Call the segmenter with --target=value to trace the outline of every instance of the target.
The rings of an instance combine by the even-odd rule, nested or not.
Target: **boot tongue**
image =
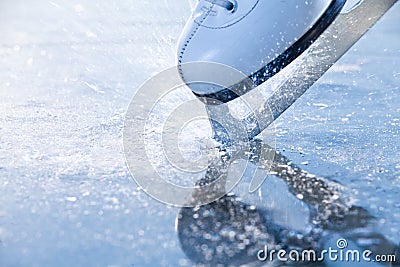
[[[198,25],[210,28],[219,27],[220,27],[218,21],[227,16],[227,12],[226,8],[216,4],[212,1],[200,0],[193,14],[193,18]]]
[[[200,0],[193,14],[193,18],[195,22],[201,26],[209,28],[224,28],[232,25],[239,21],[246,16],[253,10],[260,0],[245,0],[241,2],[238,0],[233,1],[228,1],[224,4],[225,1],[217,0]],[[228,6],[231,2],[232,7]]]
[[[209,15],[214,16],[218,15],[218,11],[222,11],[223,8],[220,6],[214,4],[214,3],[204,0],[200,0],[194,11],[193,15],[196,20],[197,23],[197,21],[199,22]]]

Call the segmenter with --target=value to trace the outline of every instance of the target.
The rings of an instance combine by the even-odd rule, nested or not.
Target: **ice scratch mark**
[[[89,82],[83,81],[82,81],[85,85],[95,92],[97,93],[104,94],[105,92],[97,87],[96,85],[88,83]]]
[[[315,103],[313,104],[315,107],[319,107],[320,109],[324,109],[328,107],[329,107],[329,105],[322,103]]]

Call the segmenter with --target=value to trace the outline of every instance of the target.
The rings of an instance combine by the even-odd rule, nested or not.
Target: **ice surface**
[[[152,75],[174,64],[176,42],[195,1],[60,1],[39,1],[3,0],[0,6],[0,266],[191,266],[190,262],[181,250],[174,223],[179,210],[163,205],[144,194],[131,179],[124,160],[122,144],[122,132],[124,113],[137,87]],[[353,201],[379,219],[380,229],[386,237],[396,243],[400,243],[400,165],[399,154],[400,136],[400,30],[400,6],[398,3],[370,32],[297,102],[277,120],[277,148],[294,162],[309,171],[338,181],[351,191]],[[276,208],[288,198],[276,192],[272,186],[284,188],[272,179],[264,184],[261,193],[247,198],[271,209]],[[286,204],[281,216],[290,216],[298,204]]]

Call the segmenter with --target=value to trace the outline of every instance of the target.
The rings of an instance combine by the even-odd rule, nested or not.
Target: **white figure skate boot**
[[[183,63],[196,62],[207,62],[220,63],[236,69],[253,80],[256,86],[262,83],[277,73],[295,59],[311,45],[332,22],[340,12],[346,1],[342,0],[200,0],[191,17],[187,23],[181,37],[178,49],[178,65],[183,80],[187,79]],[[223,90],[219,87],[195,85],[188,85],[197,96],[215,99],[223,102],[227,102],[239,96],[230,90]]]

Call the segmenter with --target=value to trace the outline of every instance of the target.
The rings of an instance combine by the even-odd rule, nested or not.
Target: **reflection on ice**
[[[271,211],[245,203],[237,196],[229,194],[207,205],[181,209],[177,218],[176,227],[182,249],[193,262],[207,266],[235,266],[252,263],[259,263],[256,254],[267,246],[269,250],[301,251],[310,250],[320,253],[329,247],[335,237],[352,243],[360,251],[368,250],[372,251],[371,258],[377,255],[393,255],[397,256],[396,267],[400,262],[400,247],[388,240],[377,228],[377,219],[361,207],[352,205],[343,193],[343,187],[335,182],[311,174],[294,165],[291,161],[281,154],[275,151],[275,159],[269,172],[285,182],[290,193],[306,204],[310,211],[309,227],[307,231],[294,230],[278,224],[274,219]],[[224,177],[228,175],[226,166],[232,163],[240,157],[247,157],[258,159],[257,155],[273,149],[257,140],[251,143],[252,153],[239,153],[229,159],[223,158],[218,165],[212,162],[206,175],[202,182],[214,182],[213,178],[220,180],[220,186],[214,190],[223,190]],[[326,258],[317,265],[325,264],[329,266],[342,266],[340,262],[335,263]],[[261,169],[266,162],[253,160],[253,163]],[[194,197],[204,198],[204,194],[213,193],[200,191]],[[303,266],[305,261],[289,263],[292,265]],[[309,263],[316,263],[311,259]]]

